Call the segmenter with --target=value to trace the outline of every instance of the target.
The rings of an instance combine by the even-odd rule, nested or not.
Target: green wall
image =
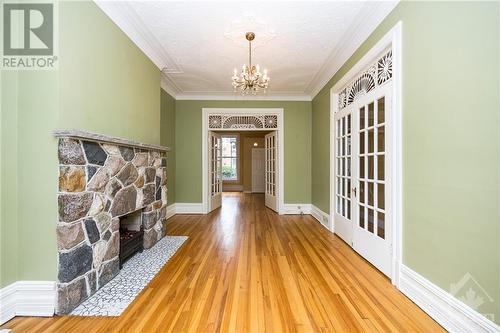
[[[5,286],[17,280],[18,274],[18,261],[19,257],[17,244],[18,234],[17,201],[17,162],[18,158],[17,153],[17,117],[18,73],[14,71],[6,72],[0,71],[1,96],[0,133],[0,288]]]
[[[160,71],[109,19],[93,2],[60,2],[59,7],[59,69],[54,71],[36,71],[2,72],[2,85],[1,146],[2,160],[1,179],[2,183],[1,228],[2,269],[0,288],[16,280],[56,280],[57,264],[57,249],[55,228],[57,221],[57,141],[50,132],[57,128],[74,128],[118,136],[155,144],[160,144]]]
[[[171,150],[167,155],[167,187],[168,191],[167,196],[167,204],[169,205],[175,203],[175,172],[176,168],[175,161],[175,156],[176,152],[175,147],[175,99],[161,88],[161,145],[169,147]]]
[[[55,280],[57,255],[55,227],[57,220],[57,189],[58,179],[57,156],[57,144],[51,133],[58,119],[58,73],[54,71],[19,71],[19,78],[17,145],[18,162],[17,187],[18,211],[17,215],[18,225],[19,280]]]
[[[450,290],[450,284],[458,281],[468,271],[495,301],[482,306],[479,312],[495,314],[496,322],[500,322],[500,140],[500,102],[499,98],[500,58],[500,4],[496,2],[405,2],[400,3],[312,101],[312,203],[325,211],[329,212],[329,89],[389,30],[401,19],[403,26],[403,193],[404,208],[403,262],[408,266],[445,290]]]
[[[284,108],[285,171],[284,176],[285,203],[310,203],[311,199],[311,102],[271,101],[189,101],[177,100],[176,105],[175,127],[176,159],[176,202],[183,203],[202,203],[202,161],[201,141],[202,119],[202,108]]]
[[[59,126],[65,128],[75,127],[110,135],[133,139],[142,142],[160,144],[160,89],[159,91],[160,71],[144,54],[93,2],[87,1],[79,2],[63,2],[59,3],[60,21],[60,101],[60,113]]]

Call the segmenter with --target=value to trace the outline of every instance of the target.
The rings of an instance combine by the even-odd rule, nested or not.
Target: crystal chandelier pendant
[[[246,95],[250,94],[255,95],[261,91],[266,93],[270,78],[269,77],[266,68],[261,74],[259,65],[252,65],[252,52],[251,43],[255,38],[255,34],[252,32],[247,32],[245,36],[249,43],[249,65],[243,65],[240,74],[235,67],[232,78],[232,85],[234,89],[234,92],[240,91],[242,95]]]

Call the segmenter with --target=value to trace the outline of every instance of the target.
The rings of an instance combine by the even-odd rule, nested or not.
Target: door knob
[[[356,197],[357,188],[355,187],[353,187],[352,190],[353,194],[354,192],[354,197]]]

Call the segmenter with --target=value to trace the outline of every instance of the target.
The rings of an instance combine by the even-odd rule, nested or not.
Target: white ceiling
[[[248,2],[131,1],[96,1],[106,14],[140,47],[163,72],[162,86],[177,99],[242,99],[238,94],[233,93],[230,79],[234,68],[248,62],[248,48],[244,38],[244,31],[256,31],[256,40],[254,44],[253,63],[268,69],[271,80],[267,95],[248,96],[243,99],[265,99],[310,100],[323,86],[393,8],[398,1],[354,1]]]

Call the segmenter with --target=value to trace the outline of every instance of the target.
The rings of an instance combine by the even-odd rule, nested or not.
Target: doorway
[[[265,200],[266,206],[277,212],[277,187],[278,165],[277,152],[278,148],[277,137],[277,131],[252,130],[244,131],[209,131],[209,167],[210,189],[210,211],[215,210],[223,204],[222,196],[230,192],[261,193],[265,194]]]
[[[203,205],[205,213],[215,210],[223,204],[222,196],[224,192],[234,191],[250,193],[264,193],[266,206],[278,213],[282,213],[283,201],[283,170],[284,166],[283,115],[283,109],[203,109],[203,124],[202,128],[203,140],[202,148],[203,178]]]
[[[221,155],[222,173],[222,192],[265,193],[265,157],[264,152],[265,148],[265,136],[270,131],[249,131],[210,131],[213,133],[220,134],[222,151]]]

